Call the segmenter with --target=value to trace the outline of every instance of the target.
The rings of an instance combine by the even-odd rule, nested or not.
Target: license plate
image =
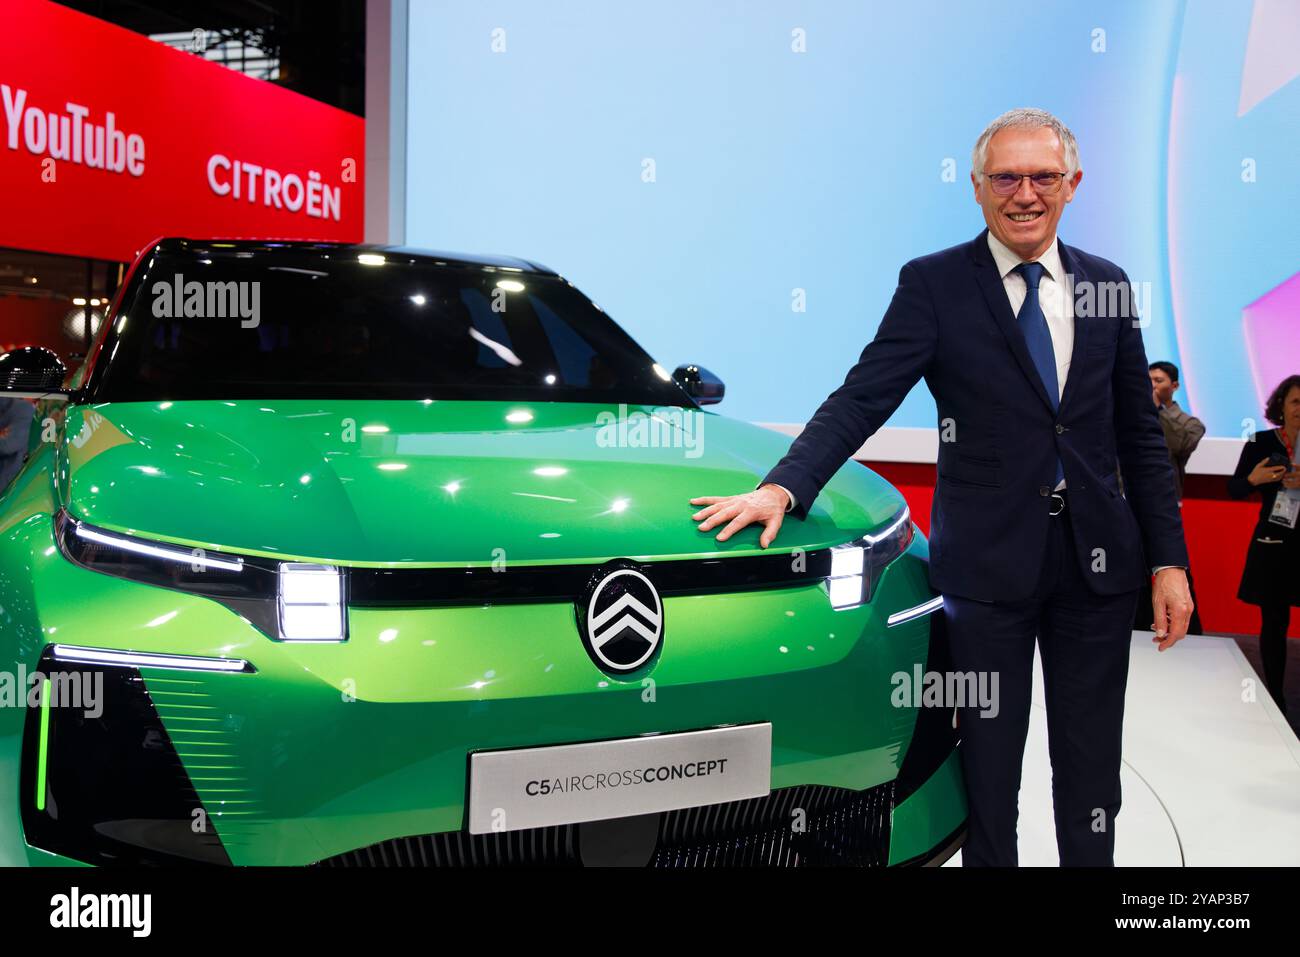
[[[771,783],[771,723],[766,723],[567,745],[472,753],[470,758],[468,830],[477,834],[601,820],[767,796]]]

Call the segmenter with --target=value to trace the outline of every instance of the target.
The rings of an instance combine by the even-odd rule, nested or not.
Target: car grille
[[[728,867],[881,866],[887,864],[894,789],[893,781],[862,791],[821,786],[800,786],[776,790],[766,797],[659,813],[654,840],[626,850],[621,859],[660,868]],[[579,866],[608,858],[612,848],[593,845],[619,841],[617,829],[575,824],[479,835],[457,831],[388,840],[322,860],[317,867],[444,867]]]
[[[354,607],[386,608],[526,602],[531,603],[570,601],[603,575],[604,564],[515,565],[506,570],[483,566],[466,568],[415,568],[399,569],[352,567],[348,569],[348,603]],[[832,550],[818,549],[803,553],[801,562],[793,563],[789,553],[737,557],[630,562],[633,567],[653,580],[659,593],[666,596],[717,593],[800,586],[824,580],[831,572]]]

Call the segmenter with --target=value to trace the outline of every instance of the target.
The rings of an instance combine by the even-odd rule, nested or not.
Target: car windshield
[[[618,402],[690,406],[691,400],[628,335],[574,287],[559,277],[497,266],[444,262],[400,252],[367,253],[341,247],[221,249],[193,246],[182,252],[158,252],[136,271],[88,384],[87,399],[97,402],[207,399],[313,398],[468,399],[519,401]]]

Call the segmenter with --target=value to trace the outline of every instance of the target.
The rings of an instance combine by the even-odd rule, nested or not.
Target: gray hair
[[[1024,129],[1051,128],[1063,146],[1068,176],[1072,176],[1080,167],[1078,148],[1074,135],[1064,123],[1052,114],[1044,110],[1033,108],[1015,108],[1004,113],[992,121],[984,130],[978,139],[972,151],[972,169],[977,179],[982,179],[988,143],[997,132],[1009,128]]]

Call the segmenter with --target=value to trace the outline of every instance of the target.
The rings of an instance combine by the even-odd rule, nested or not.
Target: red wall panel
[[[361,241],[364,215],[364,119],[164,45],[127,30],[44,0],[6,0],[0,39],[0,179],[0,246],[129,262],[139,248],[158,236],[282,238]],[[235,161],[240,162],[237,195]]]

